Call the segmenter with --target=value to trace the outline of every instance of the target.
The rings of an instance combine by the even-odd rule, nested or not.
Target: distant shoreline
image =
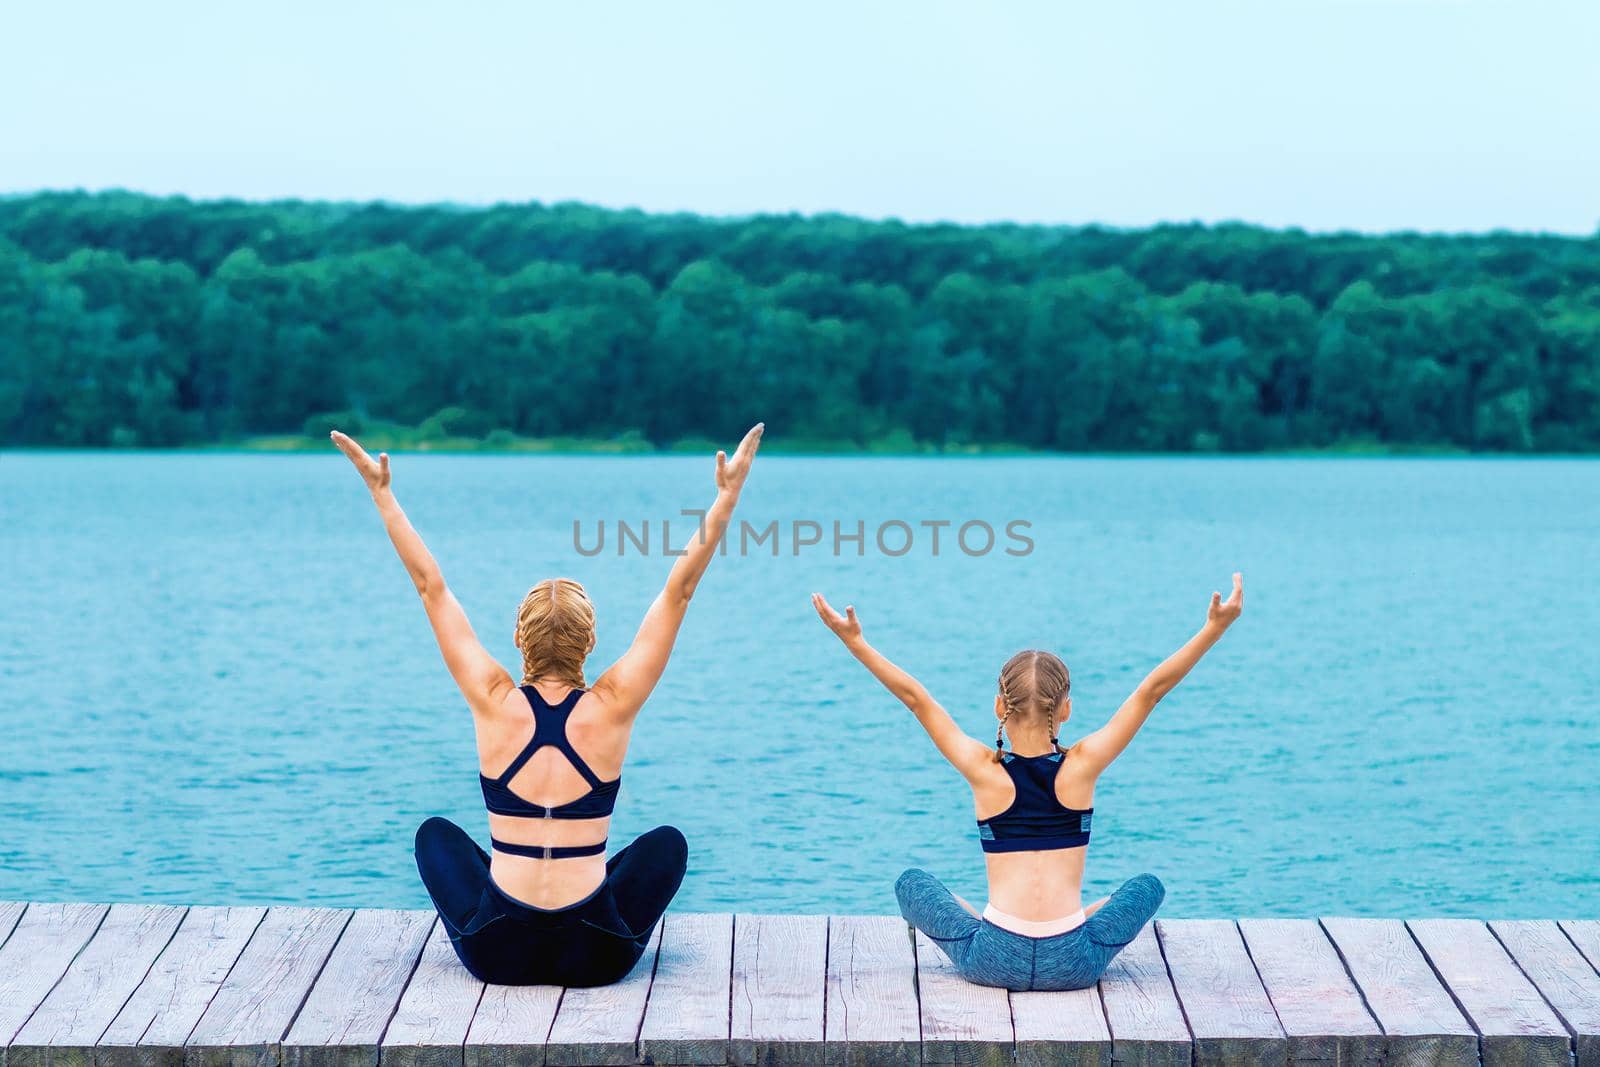
[[[15,281],[0,297],[0,349],[16,353],[0,371],[0,441],[45,445],[305,451],[336,427],[388,451],[606,454],[670,451],[709,432],[737,440],[743,418],[766,418],[789,454],[992,455],[1044,453],[1428,455],[1482,453],[1600,453],[1600,396],[1594,353],[1600,333],[1600,239],[1521,236],[1325,236],[1241,225],[1165,225],[1139,228],[910,225],[827,216],[710,221],[692,216],[532,203],[471,210],[352,203],[196,201],[125,194],[46,193],[0,200],[0,274]]]
[[[1247,451],[1051,451],[996,444],[939,446],[896,440],[866,443],[767,438],[762,451],[769,455],[850,458],[1280,458],[1599,459],[1593,453],[1472,451],[1441,446],[1411,446],[1369,442],[1349,442],[1329,447]],[[706,439],[687,439],[659,446],[633,434],[615,438],[523,437],[486,440],[456,436],[422,441],[407,435],[376,433],[361,436],[364,446],[398,455],[415,454],[510,456],[655,456],[710,455],[731,445]],[[292,455],[334,453],[326,437],[294,434],[252,436],[226,441],[168,447],[38,446],[2,446],[0,453],[123,454],[178,455],[215,454]]]

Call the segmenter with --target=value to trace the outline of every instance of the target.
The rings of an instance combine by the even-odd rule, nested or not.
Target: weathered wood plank
[[[1245,1064],[1282,1067],[1287,1061],[1287,1040],[1235,924],[1225,920],[1157,920],[1157,932],[1175,988],[1193,1036],[1196,1066]]]
[[[416,965],[436,914],[431,911],[372,910],[357,910],[345,928],[282,1043],[283,1061],[289,1067],[377,1067],[380,1040]]]
[[[655,970],[662,930],[658,923],[642,956],[631,972],[621,981],[608,986],[567,989],[563,995],[546,1046],[545,1063],[550,1067],[596,1067],[637,1063],[638,1039]]]
[[[35,903],[26,907],[0,952],[0,1050],[7,1047],[97,929],[109,909],[106,904],[71,904]]]
[[[1188,1067],[1192,1058],[1191,1036],[1169,976],[1153,926],[1147,925],[1113,960],[1102,977],[1099,987],[1111,1035],[1113,1062],[1121,1067]]]
[[[19,901],[0,901],[0,948],[3,946],[28,906],[27,902]]]
[[[464,1067],[464,1043],[485,985],[466,971],[453,949],[447,927],[435,921],[417,966],[382,1039],[380,1061],[390,1067]]]
[[[1592,967],[1600,972],[1600,920],[1561,920],[1558,925],[1585,957]]]
[[[546,985],[514,986],[486,985],[466,1038],[463,1052],[465,1067],[541,1067],[545,1062],[545,1044],[553,1024],[563,992],[562,987]]]
[[[668,914],[664,919],[660,952],[640,1035],[640,1055],[653,1063],[681,1065],[725,1064],[728,1052],[733,936],[733,915],[724,914]]]
[[[181,906],[118,904],[112,906],[90,940],[11,1042],[6,1057],[7,1067],[93,1067],[94,1047],[168,943],[186,911]]]
[[[1340,1067],[1382,1064],[1386,1054],[1386,1041],[1380,1026],[1364,1005],[1359,992],[1322,928],[1312,919],[1242,919],[1238,924],[1252,959],[1287,1037],[1289,1062],[1296,1064],[1336,1064]]]
[[[916,960],[908,927],[902,918],[886,916],[836,916],[829,918],[829,935],[825,1021],[826,1061],[829,1067],[914,1067],[921,1059],[921,1034],[916,982]]]
[[[212,999],[185,1045],[186,1067],[273,1067],[280,1062],[281,1042],[352,913],[346,910],[274,907],[269,910],[232,969]]]
[[[1010,1017],[1008,995],[1005,990],[972,984],[960,977],[944,953],[921,931],[916,932],[916,946],[923,1064],[933,1065],[961,1065],[965,1067],[999,1067],[1013,1061],[1015,1036]]]
[[[1026,1067],[1049,1067],[1053,1065],[1071,1065],[1075,1067],[1110,1067],[1112,1060],[1111,1039],[1097,987],[1078,990],[1049,992],[1036,991],[1012,992],[1010,998],[1017,1063]]]
[[[1459,1010],[1400,919],[1323,918],[1321,922],[1386,1035],[1389,1061],[1428,1067],[1455,1065],[1476,1066],[1479,1052],[1477,1034]]]
[[[736,915],[734,925],[729,1062],[737,1066],[777,1064],[818,1067],[824,1064],[824,1026],[828,924],[826,916],[772,915]]]
[[[1524,973],[1534,984],[1565,1024],[1574,1041],[1577,1067],[1600,1067],[1600,976],[1554,921],[1548,920],[1490,922],[1490,928]]]
[[[1512,1063],[1529,1067],[1567,1067],[1571,1058],[1570,1035],[1482,921],[1460,919],[1413,920],[1407,924],[1434,968],[1481,1035],[1481,1056],[1484,1067],[1509,1067]]]
[[[191,907],[186,913],[172,938],[99,1041],[95,1053],[96,1067],[179,1067],[183,1060],[183,1045],[265,915],[265,907]]]

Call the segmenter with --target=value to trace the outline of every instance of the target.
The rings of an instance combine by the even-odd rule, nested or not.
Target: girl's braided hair
[[[1053,751],[1063,753],[1067,751],[1058,742],[1054,717],[1070,692],[1070,674],[1064,662],[1052,653],[1036,650],[1026,650],[1011,657],[1002,668],[999,677],[999,686],[1004,712],[997,729],[995,752],[996,763],[1004,759],[1005,724],[1015,714],[1024,719],[1044,716]]]

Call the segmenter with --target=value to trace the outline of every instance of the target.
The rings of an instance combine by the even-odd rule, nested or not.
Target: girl
[[[682,833],[668,825],[649,831],[606,860],[606,837],[634,720],[664,671],[690,600],[722,537],[760,444],[763,424],[749,430],[732,458],[716,453],[716,499],[643,619],[631,647],[589,687],[583,666],[595,643],[595,612],[582,585],[568,578],[544,579],[529,590],[518,611],[515,639],[523,658],[521,686],[483,648],[435,562],[394,498],[387,454],[374,459],[352,438],[335,431],[331,438],[362,474],[393,544],[419,592],[444,660],[473,714],[482,791],[488,812],[492,854],[483,852],[461,828],[439,817],[426,820],[416,834],[416,859],[422,879],[465,967],[477,978],[496,984],[602,985],[617,981],[633,967],[685,874],[687,850]]]
[[[1124,750],[1160,700],[1178,684],[1242,612],[1242,575],[1235,573],[1230,598],[1213,593],[1205,625],[1185,645],[1148,675],[1105,726],[1063,749],[1056,731],[1072,714],[1067,665],[1050,652],[1023,651],[1009,659],[1000,672],[994,712],[999,724],[993,749],[966,735],[919,682],[866,643],[853,606],[841,617],[819,593],[811,598],[820,617],[872,674],[913,712],[942,754],[964,776],[972,791],[987,870],[989,901],[981,915],[924,870],[907,870],[895,884],[902,916],[942,948],[960,974],[972,982],[1020,991],[1074,989],[1094,985],[1118,950],[1132,941],[1160,904],[1165,891],[1157,878],[1145,873],[1126,882],[1112,896],[1083,908],[1081,895],[1095,784],[1102,771]],[[1013,748],[1008,753],[1003,745],[1009,728]]]

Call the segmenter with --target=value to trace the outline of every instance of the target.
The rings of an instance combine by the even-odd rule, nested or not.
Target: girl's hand
[[[862,629],[853,607],[847,605],[845,615],[841,615],[829,605],[820,593],[812,593],[812,603],[820,618],[845,644],[850,645],[862,641]]]
[[[716,483],[718,490],[737,497],[742,488],[760,444],[764,429],[764,423],[758,423],[747,432],[731,459],[720,449],[716,455]]]
[[[1223,601],[1219,592],[1213,592],[1208,611],[1207,625],[1225,629],[1241,616],[1243,604],[1242,583],[1242,573],[1236,572],[1233,576],[1233,585],[1231,593],[1227,600]]]
[[[333,442],[350,460],[362,477],[370,491],[375,494],[390,487],[391,481],[389,458],[387,453],[380,453],[376,460],[354,439],[339,431],[332,431],[330,435]]]

